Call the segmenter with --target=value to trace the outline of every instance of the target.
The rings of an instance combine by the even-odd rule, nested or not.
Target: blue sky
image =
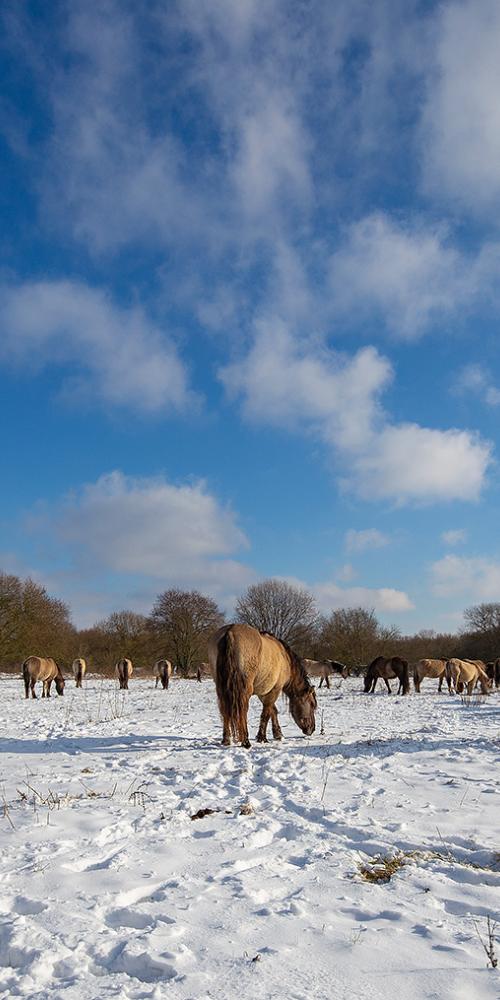
[[[362,604],[405,631],[459,628],[464,606],[500,598],[498,431],[500,376],[497,345],[500,275],[500,9],[495,0],[425,3],[306,0],[190,0],[144,3],[16,3],[5,4],[2,15],[0,352],[4,477],[0,500],[0,563],[5,570],[34,576],[70,603],[76,623],[86,625],[123,606],[147,612],[157,592],[175,584],[208,592],[228,611],[247,585],[272,574],[312,589],[322,610]]]

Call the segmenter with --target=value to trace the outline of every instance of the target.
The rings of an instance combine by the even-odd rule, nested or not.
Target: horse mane
[[[270,632],[265,630],[260,631],[260,635],[269,637],[278,642],[284,649],[289,659],[291,670],[291,674],[290,681],[283,687],[283,691],[287,696],[294,695],[301,695],[312,689],[312,687],[306,670],[301,659],[287,643]]]
[[[368,675],[375,667],[379,662],[381,660],[386,661],[386,658],[381,655],[378,655],[367,665],[366,670],[366,675]]]

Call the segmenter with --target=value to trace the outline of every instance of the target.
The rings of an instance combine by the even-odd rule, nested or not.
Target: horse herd
[[[293,720],[306,736],[315,732],[316,689],[308,677],[312,670],[320,674],[320,688],[324,682],[330,688],[330,673],[347,677],[350,670],[343,664],[333,660],[319,661],[301,658],[283,641],[268,633],[244,624],[223,625],[211,638],[208,645],[209,668],[214,676],[218,702],[223,724],[223,744],[228,745],[235,739],[245,747],[250,747],[247,718],[250,698],[254,694],[261,700],[262,710],[257,737],[257,742],[267,742],[267,729],[270,720],[274,740],[282,738],[276,703],[281,692],[287,696]],[[445,680],[450,694],[466,692],[470,696],[478,685],[484,695],[494,686],[500,688],[500,659],[486,663],[479,660],[437,658],[419,660],[413,666],[414,691],[419,694],[424,678],[437,678],[439,692]],[[410,691],[410,667],[408,661],[398,656],[388,657],[378,656],[364,670],[364,693],[373,693],[380,678],[391,695],[390,679],[399,680],[398,694],[408,695]],[[31,656],[22,664],[26,698],[36,698],[35,684],[42,681],[42,698],[50,696],[50,688],[53,681],[59,696],[64,692],[65,681],[59,666],[52,658]],[[173,667],[168,659],[159,659],[154,666],[155,688],[160,683],[164,690],[168,689]],[[128,690],[128,683],[133,671],[132,661],[125,657],[116,664],[115,673],[120,689]],[[72,670],[77,687],[81,687],[86,671],[86,660],[80,657],[73,661]],[[201,681],[201,669],[197,668],[197,679]]]
[[[35,656],[30,656],[24,662],[22,667],[25,690],[25,697],[29,698],[30,690],[32,698],[36,699],[35,684],[42,681],[42,698],[49,698],[52,682],[55,683],[56,690],[59,695],[64,694],[65,680],[60,668],[54,659]],[[154,664],[153,674],[156,679],[155,689],[161,681],[162,689],[167,690],[173,670],[173,664],[168,659],[160,659]],[[118,681],[120,689],[128,690],[128,682],[133,672],[133,664],[129,658],[121,658],[115,666],[115,676]],[[85,658],[79,657],[73,661],[72,670],[77,688],[81,688],[83,679],[86,673],[87,667]]]

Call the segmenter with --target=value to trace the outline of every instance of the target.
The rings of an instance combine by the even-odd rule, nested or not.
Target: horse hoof
[[[247,749],[251,748],[251,744],[249,740],[247,740],[243,742],[241,744],[243,748]]]
[[[262,743],[267,743],[268,741],[267,737],[265,736],[263,736],[257,735],[256,740],[257,742]]]

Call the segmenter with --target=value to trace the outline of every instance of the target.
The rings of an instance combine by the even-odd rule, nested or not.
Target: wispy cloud
[[[439,5],[436,13],[434,71],[429,77],[421,138],[427,188],[440,198],[448,199],[475,216],[493,218],[491,212],[500,205],[500,111],[497,96],[500,85],[500,63],[498,57],[500,41],[500,9],[495,0],[464,0],[464,2]]]
[[[388,545],[390,540],[385,534],[376,529],[363,529],[361,530],[349,529],[346,533],[344,542],[346,550],[353,553],[360,553],[367,551],[379,549]]]
[[[451,547],[462,544],[466,541],[467,535],[465,529],[451,529],[441,533],[441,539],[444,544]]]
[[[394,504],[478,499],[491,458],[491,445],[470,431],[455,429],[440,430],[423,427],[415,423],[392,424],[382,410],[380,396],[392,377],[392,367],[375,348],[365,348],[350,357],[336,354],[310,342],[295,338],[282,322],[268,320],[257,327],[254,343],[246,357],[224,368],[221,377],[230,394],[242,397],[244,414],[254,421],[288,427],[293,430],[306,429],[315,434],[338,453],[347,467],[344,484],[367,500],[391,499]]]
[[[353,587],[340,587],[334,583],[321,583],[314,586],[313,591],[319,606],[320,610],[327,611],[337,608],[345,608],[360,607],[371,608],[381,613],[402,613],[414,609],[414,604],[406,592],[392,588],[372,588],[359,586]]]
[[[0,353],[0,361],[28,369],[68,363],[76,367],[70,379],[63,374],[63,389],[68,395],[81,401],[92,397],[107,405],[147,413],[185,409],[197,401],[189,388],[187,371],[173,343],[146,316],[143,310],[136,306],[126,309],[118,305],[103,291],[75,281],[42,281],[0,287],[0,321],[3,331]]]
[[[500,592],[500,561],[483,557],[462,557],[450,554],[432,564],[431,569],[432,592],[441,597],[454,597],[459,596],[470,602],[496,601]]]
[[[459,316],[464,307],[471,306],[480,288],[484,289],[486,262],[480,258],[470,260],[454,246],[445,229],[437,226],[429,227],[417,219],[410,222],[397,221],[382,213],[377,212],[351,225],[342,244],[331,259],[331,281],[337,307],[343,316],[353,320],[381,317],[393,334],[402,338],[415,338],[436,324]]]
[[[466,397],[470,396],[475,404],[482,402],[492,407],[500,406],[500,391],[494,383],[491,375],[485,367],[478,363],[471,363],[464,366],[456,373],[451,389],[453,394]]]

